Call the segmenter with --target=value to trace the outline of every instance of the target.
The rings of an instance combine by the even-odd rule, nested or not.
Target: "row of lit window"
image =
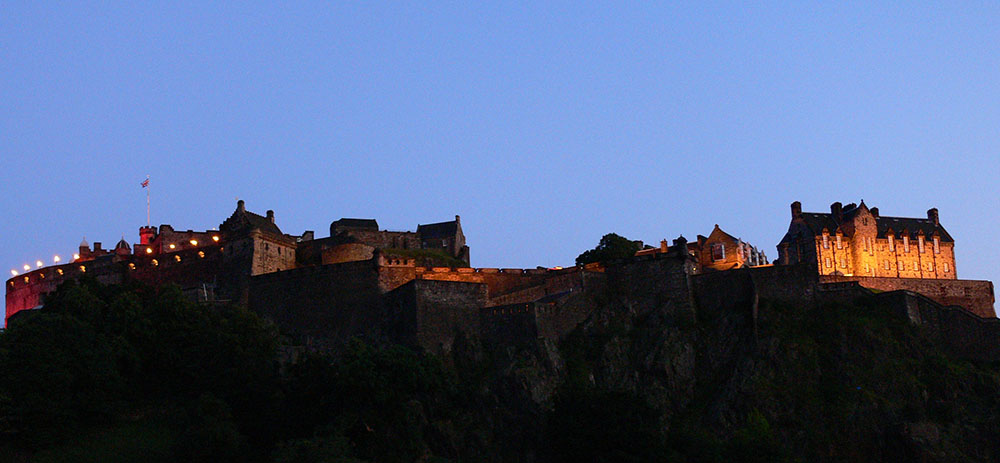
[[[159,266],[159,262],[156,258],[151,260],[151,265],[155,266]],[[86,267],[80,264],[79,269],[81,273],[86,273]],[[206,254],[202,251],[198,251],[198,258],[204,258]],[[177,262],[183,261],[179,255],[175,255],[173,259]],[[133,271],[136,267],[134,263],[129,263],[129,269]],[[63,269],[56,269],[57,275],[63,275],[64,273]],[[29,284],[30,280],[29,276],[24,276],[24,282]],[[39,274],[40,279],[45,279],[45,273]],[[15,284],[11,280],[10,285],[12,286]]]
[[[193,239],[188,242],[193,246],[198,246],[199,240]],[[173,243],[169,243],[167,247],[172,250],[176,249],[177,245]],[[151,254],[154,252],[152,247],[146,247],[146,254]],[[211,237],[214,242],[219,242],[220,237],[216,235]]]
[[[891,270],[891,264],[889,260],[885,260],[882,267],[886,270]],[[944,273],[950,273],[950,265],[946,262],[942,264]],[[829,268],[832,267],[832,260],[828,257],[824,260],[825,267]],[[842,258],[839,260],[840,268],[847,268],[847,264],[846,259]],[[926,271],[931,272],[935,271],[933,262],[928,262]],[[919,263],[915,262],[913,264],[913,271],[920,271]],[[871,271],[869,263],[865,262],[865,271],[866,273]],[[905,271],[905,264],[901,263],[899,265],[899,271]]]
[[[863,237],[864,250],[872,254],[874,253],[874,240],[870,237]],[[940,239],[934,236],[933,241],[934,254],[940,254]],[[909,237],[904,234],[902,241],[904,249],[903,253],[909,253]],[[888,249],[891,253],[895,251],[895,239],[890,235],[888,239]],[[822,237],[822,244],[824,249],[830,249],[829,235],[825,234]],[[918,252],[924,253],[924,238],[918,235]],[[840,235],[835,236],[837,249],[843,249],[843,243]],[[881,245],[878,250],[882,250]]]

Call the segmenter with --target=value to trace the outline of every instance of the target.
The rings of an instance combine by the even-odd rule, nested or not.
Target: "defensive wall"
[[[253,276],[249,280],[249,290],[248,307],[270,319],[287,333],[299,338],[302,343],[319,347],[329,342],[336,343],[345,341],[354,336],[377,336],[383,312],[382,292],[380,291],[378,270],[371,260],[307,267]]]
[[[21,310],[30,309],[43,305],[46,294],[54,292],[61,283],[70,280],[77,280],[86,276],[91,277],[104,284],[118,284],[131,280],[137,280],[153,285],[176,284],[196,301],[214,300],[216,276],[219,274],[223,251],[218,247],[205,247],[200,249],[189,249],[151,257],[146,255],[104,255],[95,259],[45,267],[31,271],[8,280],[6,296],[6,318]]]
[[[691,320],[695,320],[695,302],[691,278],[697,267],[697,262],[687,253],[686,244],[682,244],[679,251],[641,256],[624,261],[614,262],[606,268],[607,283],[611,296],[628,302],[631,309],[641,311],[664,310],[668,316]]]
[[[552,294],[534,302],[530,302],[484,307],[479,310],[481,333],[484,341],[498,345],[530,343],[538,339],[546,339],[558,342],[584,321],[593,309],[583,295],[585,290],[581,289],[558,294]],[[594,290],[598,287],[591,287],[587,290]]]
[[[480,329],[478,309],[486,303],[486,286],[480,283],[426,280],[413,280],[386,295],[385,332],[393,339],[408,345],[419,346],[426,350],[439,354],[450,352],[457,335],[472,338],[478,337]]]
[[[918,293],[935,301],[944,306],[954,305],[963,307],[980,317],[989,318],[996,318],[994,304],[995,300],[993,284],[989,281],[971,280],[874,277],[842,276],[824,275],[819,277],[819,281],[823,283],[833,283],[855,281],[865,288],[884,292],[902,290]]]
[[[887,306],[893,308],[898,316],[907,318],[911,323],[925,327],[943,345],[957,355],[982,361],[1000,361],[1000,319],[993,317],[985,318],[970,312],[958,306],[946,306],[920,294],[905,290],[898,290],[872,295]]]

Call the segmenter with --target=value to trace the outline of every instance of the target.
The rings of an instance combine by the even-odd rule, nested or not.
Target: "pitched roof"
[[[875,218],[878,238],[885,238],[888,230],[892,229],[896,237],[900,237],[905,230],[914,239],[919,231],[923,231],[924,235],[929,237],[935,232],[939,233],[942,242],[954,242],[953,238],[940,224],[936,225],[928,218],[908,218],[879,216]],[[831,234],[835,233],[840,224],[853,218],[860,209],[860,205],[849,209],[845,208],[842,213],[844,219],[839,222],[833,217],[832,213],[821,213],[803,212],[801,216],[804,227],[796,226],[796,221],[792,224],[781,242],[793,241],[799,235],[807,234],[813,236],[821,234],[824,227]]]
[[[444,222],[422,225],[418,225],[417,232],[422,238],[442,238],[455,236],[458,231],[458,221],[450,221],[448,222]]]
[[[379,228],[376,219],[345,218],[342,218],[330,224],[339,228],[368,229],[378,230]]]
[[[245,210],[242,205],[242,200],[238,207],[228,219],[220,225],[219,230],[228,232],[246,230],[257,230],[278,235],[282,235],[281,230],[268,218]]]
[[[915,237],[919,231],[923,231],[925,236],[930,236],[935,232],[939,232],[941,242],[954,242],[953,238],[948,233],[941,225],[935,225],[930,219],[887,217],[880,217],[877,219],[878,231],[878,237],[885,237],[890,227],[898,238],[904,230],[908,232],[911,237]]]

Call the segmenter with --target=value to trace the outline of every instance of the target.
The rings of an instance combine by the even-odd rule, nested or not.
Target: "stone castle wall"
[[[865,288],[881,291],[889,291],[904,290],[919,293],[945,306],[955,305],[964,307],[971,312],[981,317],[987,318],[996,317],[994,309],[994,290],[992,282],[975,280],[922,279],[908,278],[852,277],[824,275],[820,277],[820,282],[831,283],[855,281]]]
[[[305,343],[321,342],[334,344],[348,340],[353,336],[377,336],[383,315],[383,303],[376,266],[370,260],[338,264],[309,267],[255,276],[250,279],[248,307],[273,321],[285,332],[293,335]]]

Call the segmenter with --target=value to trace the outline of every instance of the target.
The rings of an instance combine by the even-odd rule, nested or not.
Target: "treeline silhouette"
[[[356,340],[334,354],[303,353],[293,362],[279,360],[288,355],[274,326],[241,307],[207,307],[189,301],[177,287],[109,286],[85,279],[61,286],[39,310],[22,312],[0,336],[0,458],[28,461],[273,461],[277,462],[452,461],[469,448],[489,449],[498,445],[491,434],[492,417],[503,404],[483,393],[477,381],[461,381],[437,359],[400,346],[376,346]],[[560,427],[545,434],[555,442],[542,453],[555,461],[597,445],[626,450],[609,450],[616,461],[629,456],[646,456],[656,443],[645,439],[657,429],[649,417],[632,427],[629,416],[654,416],[652,410],[635,397],[593,402],[592,391],[564,394],[551,421]],[[606,430],[606,417],[619,415],[614,436],[595,442],[591,437]],[[525,429],[540,429],[541,423],[524,423]]]

